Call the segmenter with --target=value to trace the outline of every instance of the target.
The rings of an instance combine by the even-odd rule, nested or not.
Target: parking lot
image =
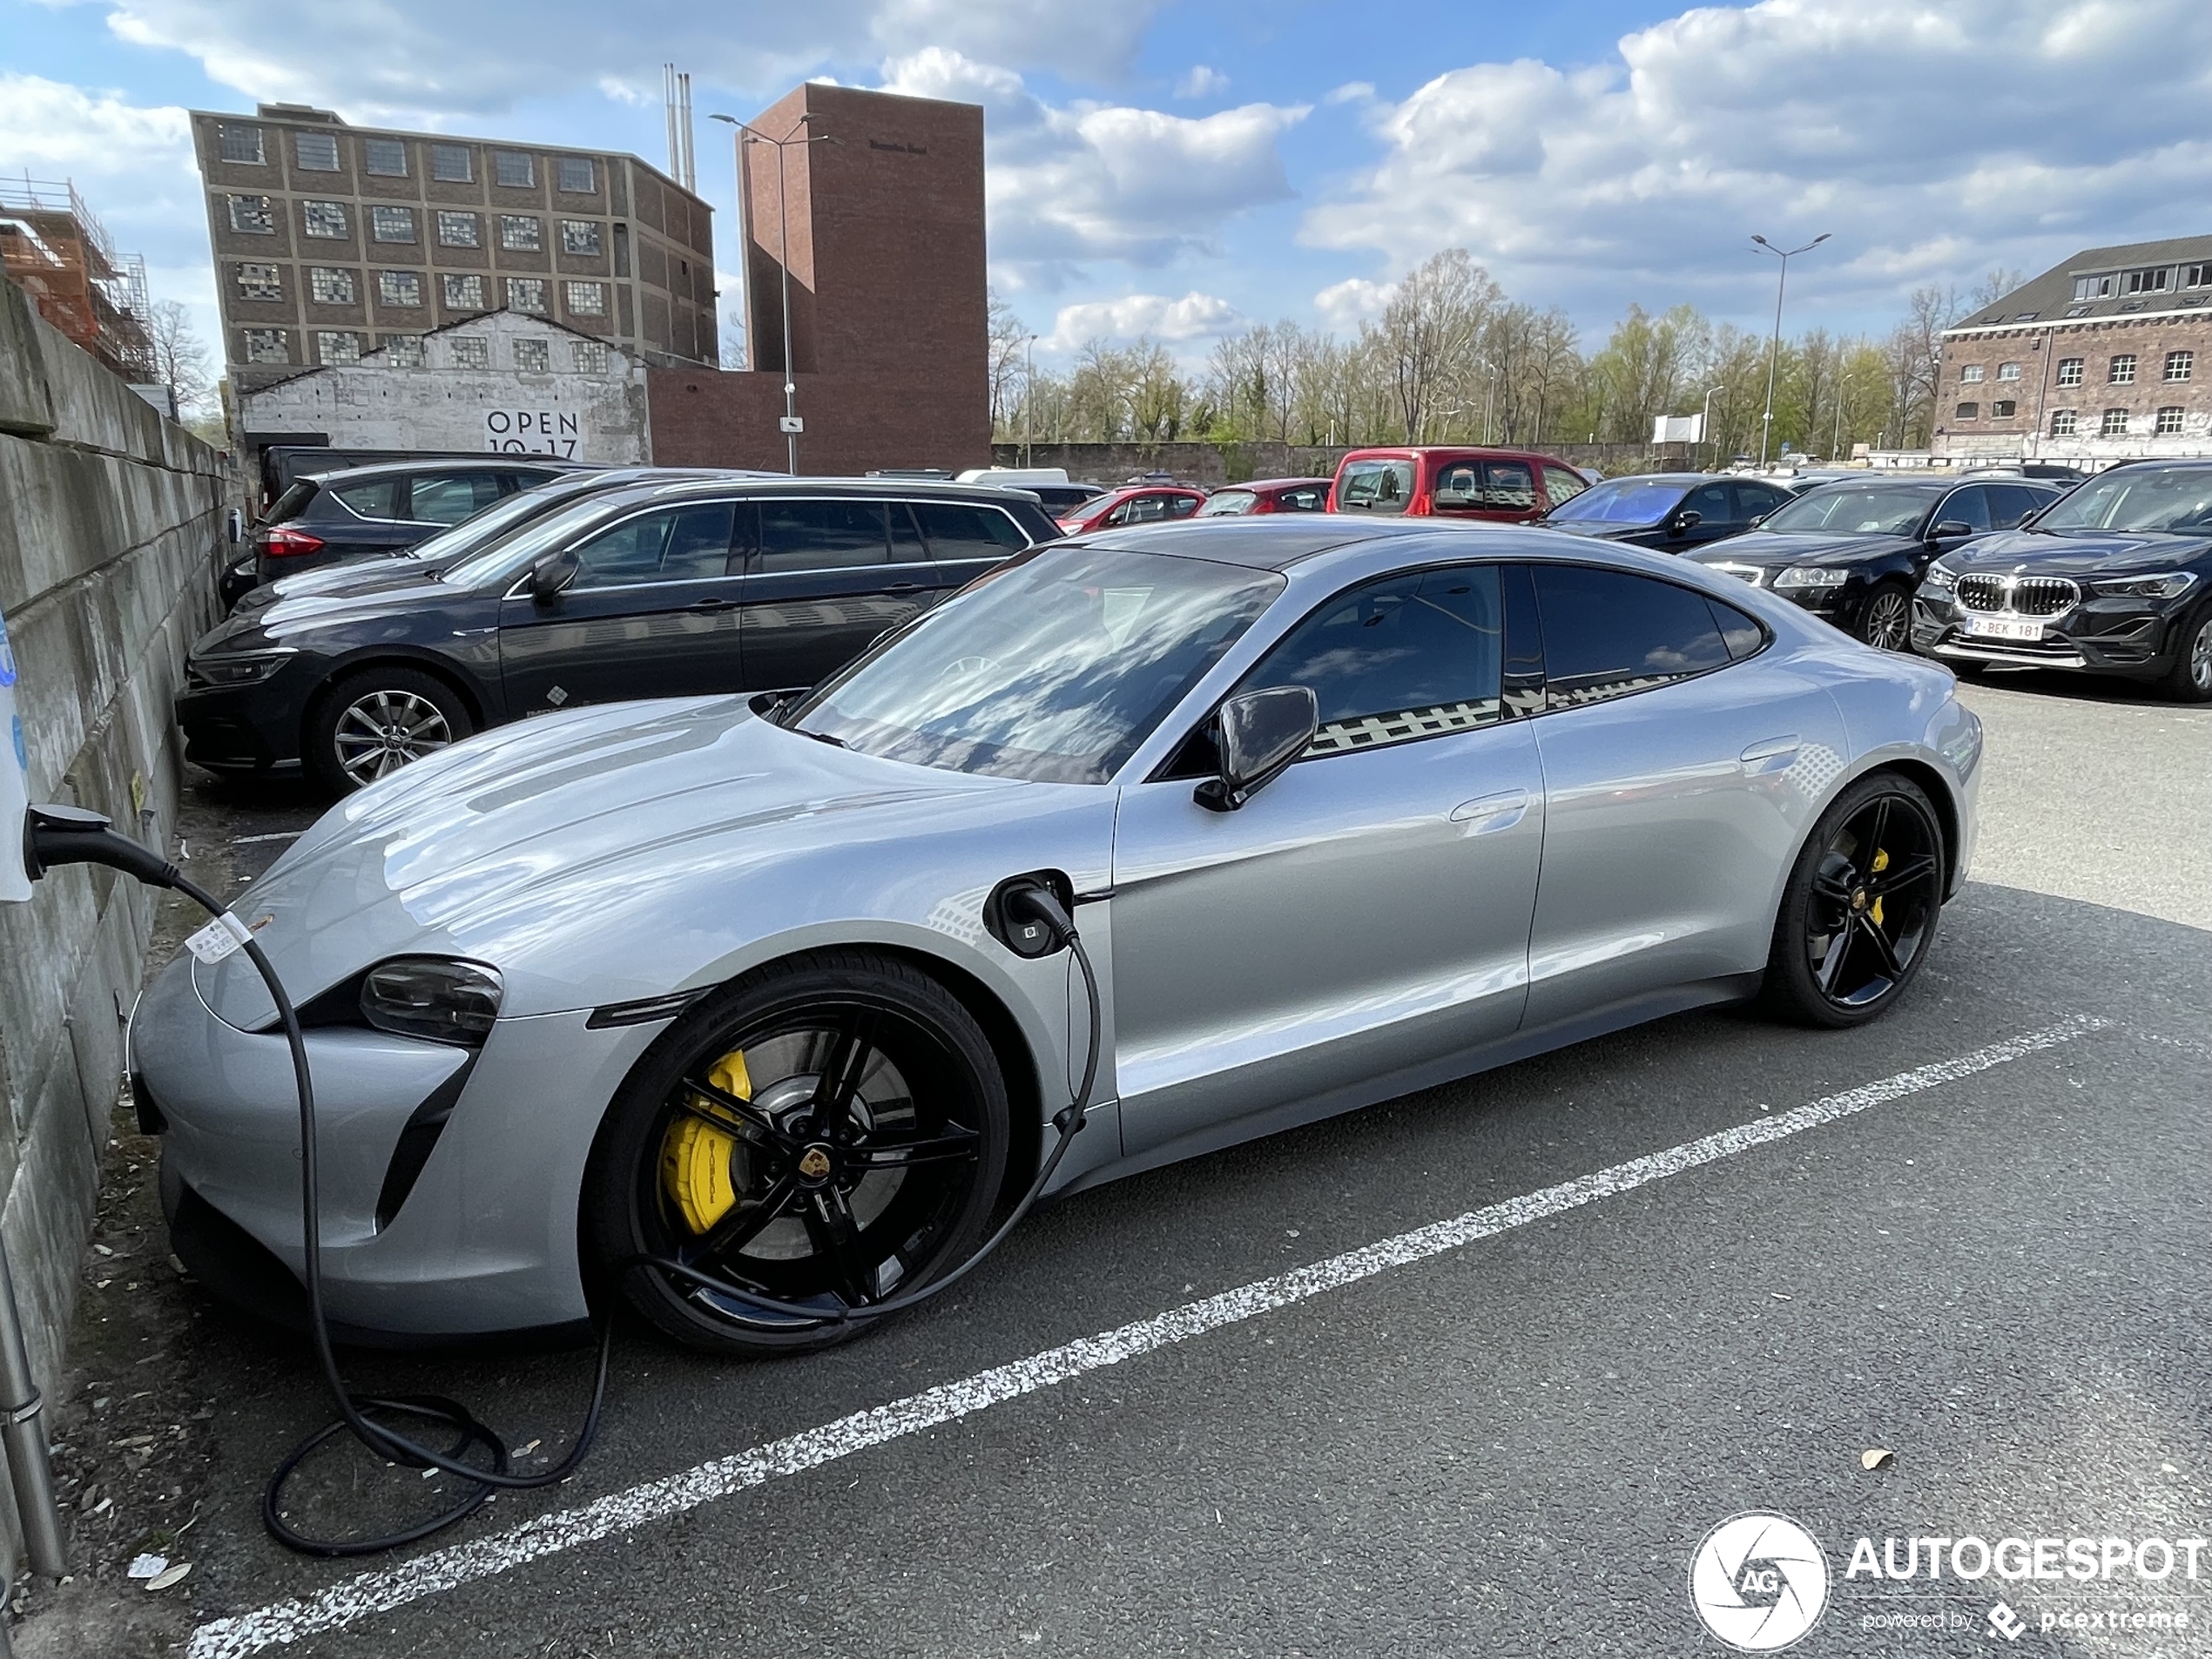
[[[954,1294],[828,1355],[772,1364],[718,1364],[626,1332],[597,1451],[558,1492],[504,1498],[401,1560],[317,1563],[280,1551],[260,1528],[260,1484],[281,1453],[329,1413],[304,1348],[244,1324],[166,1265],[144,1139],[119,1130],[57,1434],[82,1575],[35,1604],[22,1652],[563,1655],[1688,1654],[1714,1651],[1686,1592],[1692,1553],[1716,1522],[1750,1509],[1792,1517],[1824,1545],[1831,1588],[1804,1654],[2204,1653],[2212,1559],[2161,1577],[1895,1580],[1845,1570],[1859,1538],[2195,1539],[2211,1530],[2206,1108],[2212,1072],[2212,713],[2051,676],[1998,674],[1964,691],[1990,732],[1981,852],[1926,975],[1892,1017],[1843,1035],[1782,1029],[1737,1011],[1689,1015],[1084,1194],[1042,1211]],[[358,1387],[457,1395],[542,1466],[568,1445],[590,1380],[587,1354],[347,1358]],[[187,873],[236,890],[319,810],[305,789],[226,786],[200,777],[185,832]],[[301,1495],[337,1527],[396,1520],[432,1487],[342,1452]],[[157,1597],[121,1576],[150,1548],[195,1570]]]

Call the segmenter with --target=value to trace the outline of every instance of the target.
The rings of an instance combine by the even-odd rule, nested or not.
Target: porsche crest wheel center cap
[[[1867,891],[1864,887],[1853,890],[1851,900],[1851,907],[1854,913],[1863,912],[1868,907],[1869,900]]]
[[[820,1182],[827,1177],[833,1167],[832,1157],[826,1146],[818,1143],[805,1148],[799,1159],[797,1168],[801,1178],[810,1182]]]

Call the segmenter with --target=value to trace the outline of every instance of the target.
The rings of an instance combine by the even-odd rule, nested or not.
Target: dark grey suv
[[[350,790],[476,730],[553,708],[637,698],[806,687],[826,676],[877,637],[1010,556],[1060,533],[1031,495],[1018,490],[889,480],[718,478],[646,483],[592,495],[536,520],[462,563],[411,583],[286,600],[232,617],[193,647],[177,711],[192,761],[216,769],[256,771],[298,762],[334,790]]]

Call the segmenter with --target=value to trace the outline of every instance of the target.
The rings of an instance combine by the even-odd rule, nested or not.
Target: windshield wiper
[[[801,731],[800,734],[814,740],[843,749],[849,747],[844,739],[826,732],[810,731]]]

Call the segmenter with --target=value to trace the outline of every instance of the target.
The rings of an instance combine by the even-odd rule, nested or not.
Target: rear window
[[[398,519],[405,516],[403,496],[407,481],[405,474],[329,487],[330,493],[355,514],[369,518]]]
[[[934,558],[953,560],[1003,556],[1022,550],[1029,543],[1007,514],[995,508],[954,502],[922,502],[912,504]]]
[[[1349,461],[1339,472],[1336,489],[1337,510],[1403,515],[1413,496],[1414,463],[1406,458]]]
[[[318,492],[320,486],[312,481],[300,480],[292,483],[278,496],[266,513],[265,522],[272,523],[281,523],[298,516]]]
[[[1237,516],[1249,513],[1258,499],[1252,491],[1238,489],[1223,489],[1213,493],[1199,510],[1199,516]]]

